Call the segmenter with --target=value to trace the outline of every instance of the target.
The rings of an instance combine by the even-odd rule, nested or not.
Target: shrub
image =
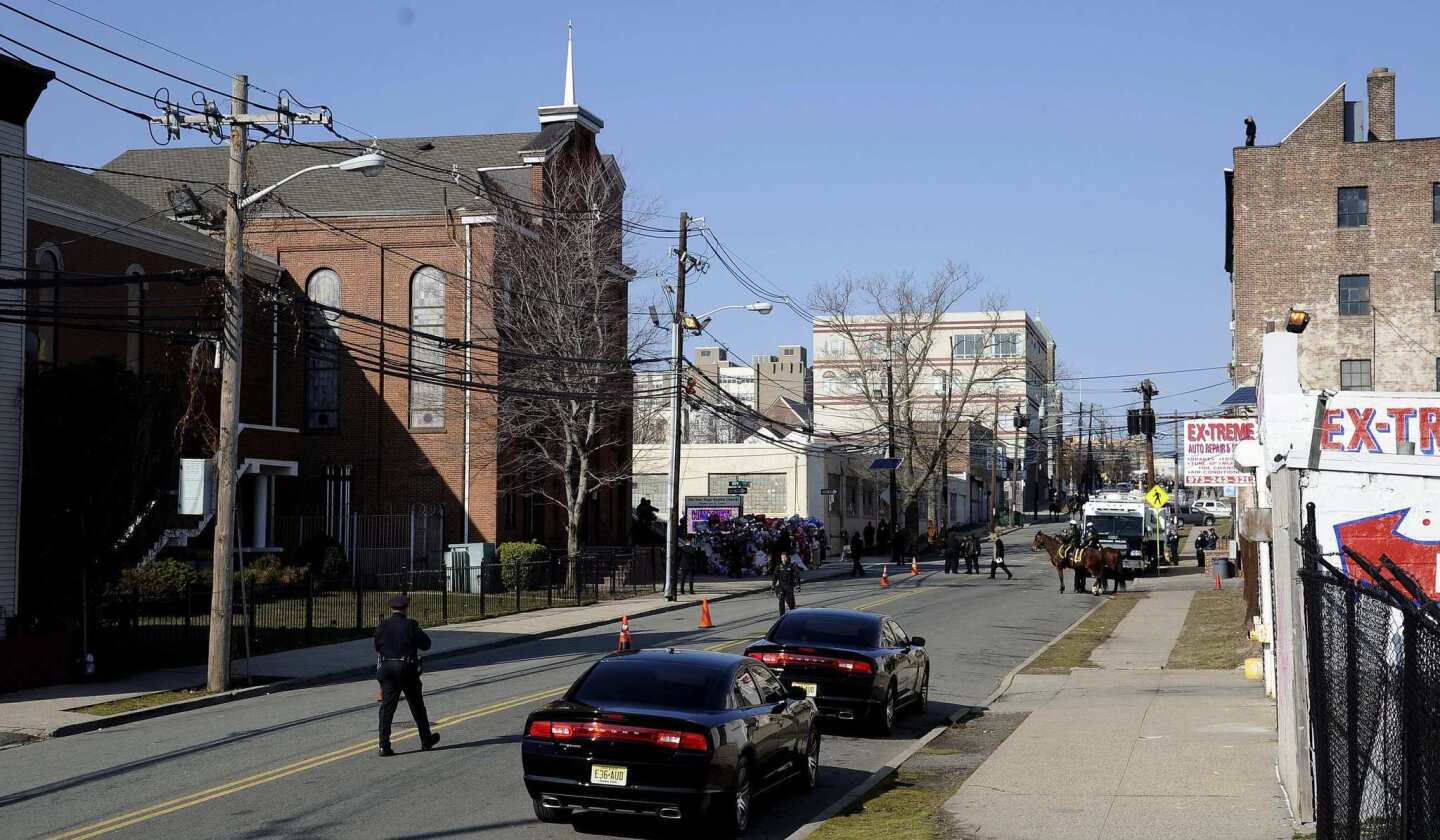
[[[499,561],[501,565],[502,581],[507,589],[521,588],[532,589],[544,587],[546,580],[546,568],[548,557],[548,551],[543,545],[533,542],[509,542],[500,544],[498,548]]]
[[[308,579],[308,568],[301,566],[284,566],[279,557],[273,554],[265,554],[246,562],[244,570],[237,574],[236,583],[248,582],[252,587],[259,586],[286,585],[302,583]]]
[[[115,588],[120,592],[137,595],[164,596],[183,594],[187,587],[199,587],[203,577],[187,562],[173,558],[155,560],[122,570]]]

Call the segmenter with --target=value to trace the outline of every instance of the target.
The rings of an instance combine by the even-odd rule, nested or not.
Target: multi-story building
[[[808,363],[808,349],[802,345],[780,345],[774,355],[754,355],[749,366],[733,361],[724,347],[704,346],[694,348],[694,370],[685,376],[687,397],[682,406],[682,441],[696,444],[741,443],[763,427],[781,435],[809,427],[813,396],[812,371]],[[635,401],[636,441],[644,444],[665,442],[669,423],[668,397],[657,396]],[[671,386],[671,372],[646,371],[636,374],[636,391],[656,393]]]
[[[24,304],[25,292],[21,289],[0,289],[0,309],[7,311],[8,319],[0,325],[0,639],[5,639],[9,622],[16,614],[19,589],[19,558],[26,329],[14,317]],[[23,157],[26,153],[26,127],[30,113],[54,74],[16,59],[0,55],[0,152],[6,156],[0,159],[0,267],[0,278],[7,280],[23,279],[26,274],[7,267],[24,263],[27,251],[26,220],[27,173]]]
[[[998,490],[996,501],[1004,509],[1044,507],[1051,491],[1052,459],[1059,410],[1055,379],[1057,345],[1041,321],[1022,310],[994,312],[946,312],[929,331],[897,340],[891,369],[901,416],[912,417],[917,424],[937,424],[943,405],[950,405],[950,420],[961,417],[988,427],[1000,450],[990,461],[1012,470]],[[813,326],[816,432],[883,440],[887,420],[884,396],[887,319],[882,316],[852,316],[843,325],[832,318],[817,318]],[[975,473],[965,446],[950,446],[949,473]],[[1016,425],[1017,415],[1026,425]]]
[[[564,516],[526,479],[511,481],[504,468],[495,393],[448,385],[410,373],[443,363],[447,372],[463,365],[472,382],[505,384],[503,333],[495,322],[498,295],[524,294],[501,269],[496,250],[505,227],[528,239],[536,234],[515,218],[544,223],[543,209],[567,167],[603,169],[618,195],[625,183],[613,159],[597,147],[603,121],[575,101],[572,68],[567,67],[564,103],[538,108],[538,129],[516,133],[379,139],[373,145],[391,161],[378,179],[343,173],[317,173],[289,182],[246,212],[246,246],[278,263],[296,291],[317,303],[400,328],[349,330],[337,344],[324,324],[307,325],[319,336],[303,347],[281,346],[279,363],[270,362],[271,349],[245,349],[244,388],[266,388],[272,379],[291,377],[274,404],[241,411],[249,435],[296,438],[296,477],[264,490],[243,487],[242,521],[258,521],[255,510],[402,513],[416,505],[443,512],[445,542],[492,542],[533,536],[552,546],[564,545]],[[176,216],[183,211],[166,179],[184,179],[200,194],[204,185],[226,181],[227,149],[204,147],[129,150],[106,168],[159,177],[145,180],[113,173],[96,176],[159,213]],[[275,183],[307,167],[333,163],[365,150],[348,142],[304,144],[258,143],[249,154],[247,178],[256,187]],[[584,518],[582,544],[618,544],[627,540],[629,487],[610,485],[593,493]],[[629,274],[615,253],[616,311],[627,307]],[[629,462],[629,418],[608,451],[619,464]]]
[[[1226,171],[1227,233],[1225,261],[1232,280],[1232,378],[1237,386],[1254,385],[1263,334],[1285,327],[1291,308],[1306,311],[1311,319],[1301,341],[1300,374],[1307,388],[1402,390],[1440,390],[1440,228],[1440,138],[1399,139],[1396,131],[1395,74],[1383,67],[1368,74],[1366,109],[1347,98],[1345,84],[1338,85],[1300,124],[1274,144],[1235,147],[1232,170]]]

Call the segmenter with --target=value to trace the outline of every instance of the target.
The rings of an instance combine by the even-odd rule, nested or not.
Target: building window
[[[1435,390],[1440,392],[1440,358],[1436,358],[1436,386]]]
[[[998,357],[1015,357],[1020,355],[1020,337],[1018,333],[996,333],[993,338],[993,350],[992,355]]]
[[[1440,223],[1440,182],[1432,183],[1432,223]]]
[[[1357,360],[1342,360],[1340,364],[1340,384],[1341,390],[1372,390],[1372,362],[1368,359],[1359,359]]]
[[[1368,275],[1343,275],[1339,277],[1338,294],[1339,315],[1344,316],[1366,316],[1371,314],[1370,301],[1370,279]]]
[[[308,322],[307,350],[306,417],[306,428],[313,430],[332,430],[338,428],[339,388],[338,313],[317,307],[312,312]],[[337,273],[326,267],[313,272],[307,282],[307,294],[311,302],[323,307],[339,308],[340,302],[340,281]]]
[[[59,282],[63,264],[59,250],[47,242],[35,251],[35,263],[39,271],[37,279],[51,281],[51,285],[35,289],[32,300],[37,310],[29,338],[29,351],[32,359],[41,365],[55,364],[59,305],[60,301]]]
[[[976,334],[962,334],[952,337],[952,354],[957,357],[970,358],[978,357],[982,350],[983,336]]]
[[[443,272],[432,266],[422,266],[412,275],[411,294],[411,327],[415,332],[411,338],[411,394],[410,423],[413,429],[442,429],[444,425],[444,386],[428,378],[444,376],[445,354],[442,344],[445,334],[445,284]]]
[[[144,326],[143,316],[144,296],[145,291],[143,283],[138,281],[126,286],[127,298],[127,313],[128,329],[126,333],[126,367],[130,371],[139,375],[142,371],[142,333]],[[145,272],[144,268],[137,264],[132,264],[126,270],[126,276],[143,276]]]
[[[1434,309],[1436,312],[1440,312],[1440,271],[1436,271],[1433,276],[1434,305]]]
[[[1342,227],[1359,227],[1368,225],[1368,187],[1340,187],[1338,191],[1337,204],[1338,213],[1337,226]]]

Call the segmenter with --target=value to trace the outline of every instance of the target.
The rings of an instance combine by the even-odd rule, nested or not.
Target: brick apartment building
[[[414,335],[471,340],[466,350],[474,382],[501,382],[493,296],[514,279],[497,270],[496,244],[500,227],[512,225],[507,209],[544,206],[560,167],[605,166],[624,189],[613,160],[596,147],[603,121],[573,101],[573,86],[567,85],[565,105],[539,107],[536,132],[381,139],[375,144],[391,163],[375,179],[342,172],[321,172],[298,178],[246,212],[246,248],[280,265],[292,290],[358,317],[400,326],[400,330],[311,324],[309,348],[284,341],[284,313],[250,311],[248,318],[275,319],[279,346],[244,351],[244,388],[276,391],[276,398],[242,406],[242,448],[248,435],[294,440],[295,478],[263,479],[240,493],[247,545],[275,540],[263,524],[269,514],[403,513],[417,505],[444,512],[444,542],[492,542],[532,536],[553,547],[565,545],[561,511],[500,479],[495,395],[416,379],[393,368],[428,363]],[[120,155],[106,168],[188,180],[199,194],[203,183],[224,182],[228,151],[218,147],[136,149]],[[303,145],[258,144],[250,153],[248,179],[256,190],[309,166],[333,163],[365,150],[340,141]],[[628,487],[601,488],[589,502],[583,543],[621,545],[629,532]],[[182,210],[165,182],[105,173],[97,177],[156,211],[174,216]],[[628,436],[612,457],[628,460]],[[461,351],[456,349],[445,363],[459,367]]]
[[[1399,139],[1396,132],[1395,73],[1377,67],[1367,78],[1367,109],[1346,98],[1346,85],[1341,84],[1278,144],[1235,147],[1233,169],[1226,173],[1227,223],[1226,268],[1232,279],[1232,378],[1237,386],[1254,385],[1263,333],[1284,328],[1291,307],[1307,311],[1312,318],[1301,340],[1300,373],[1306,388],[1397,390],[1440,390],[1440,232],[1440,138]]]

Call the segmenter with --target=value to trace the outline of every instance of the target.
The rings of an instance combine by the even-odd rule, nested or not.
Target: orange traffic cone
[[[882,588],[887,588],[891,585],[888,576],[888,566],[882,565],[882,574],[880,580],[880,584]]]
[[[714,627],[710,610],[708,606],[708,599],[702,599],[702,606],[699,625],[699,629],[706,629]]]
[[[918,558],[912,555],[912,561],[911,570],[912,576],[917,576],[920,572],[918,565]]]
[[[1219,591],[1222,589],[1220,576],[1217,573],[1214,578],[1215,582],[1215,590]]]
[[[632,644],[630,631],[629,627],[628,616],[622,616],[621,627],[617,646],[617,650],[628,650],[632,649]]]

